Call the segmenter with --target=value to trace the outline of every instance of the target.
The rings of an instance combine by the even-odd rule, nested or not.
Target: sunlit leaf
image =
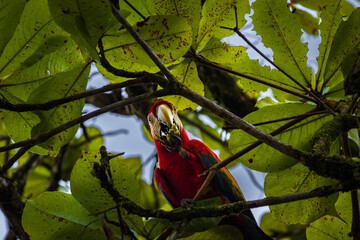
[[[254,170],[266,172],[272,172],[282,170],[288,168],[298,162],[292,158],[285,155],[265,144],[261,144],[260,146],[240,157],[241,163]],[[310,150],[310,141],[315,133],[328,121],[332,119],[332,117],[325,115],[315,116],[309,117],[301,122],[277,135],[276,138],[296,148],[301,149],[306,151]],[[314,108],[314,106],[296,103],[286,103],[288,104],[269,105],[247,115],[244,119],[245,120],[253,124],[304,114]],[[235,153],[243,149],[258,140],[241,130],[233,130],[229,142],[229,147],[232,152]],[[275,130],[291,120],[282,121],[258,126],[261,130],[269,133]]]
[[[216,0],[209,0],[204,3],[202,10],[202,17],[200,21],[200,25],[198,35],[195,40],[195,48],[198,52],[202,49],[211,38],[213,35],[219,39],[232,35],[233,33],[231,30],[219,28],[222,26],[227,27],[234,28],[236,24],[235,12],[234,8],[235,4],[237,8],[237,15],[239,26],[237,27],[241,28],[246,22],[245,15],[250,13],[249,1],[243,1],[225,0],[220,2]]]
[[[69,71],[55,75],[54,77],[40,86],[32,92],[28,100],[28,103],[41,103],[52,100],[62,98],[86,91],[85,90],[90,69],[90,67],[88,64],[81,66]],[[67,122],[80,116],[84,103],[84,99],[82,99],[61,105],[48,111],[39,111],[38,114],[41,120],[41,121],[32,131],[32,137],[45,132],[46,132]],[[77,131],[77,125],[56,135],[40,145],[41,146],[52,151],[58,149],[70,141]]]
[[[302,34],[301,29],[301,22],[297,15],[291,13],[287,5],[286,1],[270,0],[265,0],[263,1],[257,1],[252,4],[252,8],[254,9],[254,15],[252,16],[254,28],[258,35],[262,36],[262,40],[265,46],[271,48],[274,53],[273,57],[275,63],[281,67],[284,71],[293,77],[299,82],[306,87],[310,87],[312,75],[311,69],[306,64],[307,59],[306,55],[308,50],[307,46],[303,43],[300,40]],[[287,78],[283,81],[287,83],[291,81]]]
[[[134,24],[137,22],[140,22],[144,20],[140,15],[129,6],[129,1],[122,0],[118,0],[119,4],[120,12],[125,11],[127,11],[129,14],[126,19],[129,23],[133,25]],[[132,1],[130,2],[131,6],[135,8],[140,14],[146,18],[150,16],[150,15],[154,15],[155,13],[149,11],[149,8],[146,3],[146,0],[138,0],[136,1]]]
[[[56,23],[69,33],[71,34],[73,38],[77,41],[79,45],[87,50],[89,55],[95,59],[99,59],[95,48],[100,37],[106,30],[117,22],[111,13],[111,9],[109,1],[97,0],[75,0],[77,1],[69,0],[50,0],[49,3],[49,7]]]
[[[99,217],[90,215],[90,214],[79,202],[74,199],[72,195],[60,192],[45,192],[35,199],[27,201],[22,218],[23,227],[31,239],[42,239],[46,240],[61,239],[97,239],[106,239],[101,226]]]
[[[360,9],[355,9],[352,13],[347,21],[341,22],[335,35],[331,50],[327,61],[324,76],[326,86],[331,86],[335,85],[340,82],[343,78],[337,78],[333,75],[340,69],[345,58],[348,54],[354,51],[354,49],[358,48],[360,43],[360,37],[359,39],[360,31],[359,25],[360,19]]]
[[[183,56],[191,46],[192,40],[192,32],[191,27],[184,17],[168,15],[166,16],[152,16],[145,21],[136,24],[133,27],[147,43],[150,47],[158,56],[164,64],[173,63]],[[129,71],[158,71],[157,67],[154,63],[132,36],[126,30],[122,30],[114,34],[106,34],[103,40],[105,54],[110,63],[115,67]]]
[[[9,92],[18,97],[22,100],[26,102],[32,91],[52,78],[56,74],[70,70],[79,65],[85,63],[81,55],[80,51],[78,51],[77,46],[73,40],[69,37],[61,36],[57,40],[63,39],[61,42],[62,47],[57,48],[55,51],[49,54],[45,55],[34,64],[29,67],[17,71],[1,82],[2,88]]]
[[[266,177],[264,185],[264,190],[267,197],[274,196],[280,196],[293,193],[308,191],[320,187],[335,184],[337,180],[322,177],[316,174],[303,165],[299,163],[292,167],[283,171],[273,173],[269,173]],[[274,217],[287,224],[307,224],[317,219],[327,213],[332,208],[338,197],[338,193],[328,196],[319,198],[319,197],[276,205],[270,206],[271,213]]]
[[[319,30],[319,19],[313,16],[307,12],[299,9],[295,9],[297,10],[292,14],[294,14],[298,15],[301,21],[301,25],[303,30],[308,33],[314,35],[318,35],[319,33],[318,28]]]
[[[46,0],[39,0],[37,1],[30,1],[26,3],[24,10],[21,16],[20,21],[16,29],[12,38],[6,46],[0,60],[0,76],[3,77],[20,68],[25,67],[23,64],[27,59],[32,58],[32,65],[36,59],[40,60],[42,56],[56,49],[56,39],[65,35],[66,34],[53,20],[48,8]],[[49,50],[44,44],[49,41],[55,44]],[[38,56],[35,59],[34,55]],[[57,46],[61,48],[61,45]]]
[[[90,152],[84,151],[77,162],[75,164],[71,175],[71,179],[70,183],[73,196],[91,213],[97,213],[108,210],[107,217],[111,220],[118,221],[116,210],[109,210],[109,209],[117,205],[116,203],[109,193],[100,185],[100,180],[95,177],[94,172],[94,163],[100,163],[101,154],[94,152]],[[121,195],[126,197],[140,205],[141,205],[139,186],[134,174],[120,157],[117,157],[110,160],[110,166],[114,187]],[[122,216],[130,226],[132,228],[137,232],[144,232],[144,226],[141,217],[127,214],[126,211],[122,211]]]
[[[49,179],[51,174],[49,170],[44,167],[40,166],[39,166],[34,169],[30,171],[27,177],[27,180],[24,188],[23,197],[24,200],[28,199],[32,199],[36,197],[42,193],[45,192],[49,183]]]
[[[2,36],[0,40],[0,57],[6,45],[13,35],[17,25],[18,25],[21,14],[25,6],[25,0],[4,0],[0,2],[0,35]]]
[[[304,240],[305,238],[305,228],[306,226],[298,224],[286,224],[282,223],[278,220],[272,217],[271,213],[266,213],[262,216],[261,221],[260,228],[268,235],[272,237],[273,236],[278,236],[284,234],[284,235],[290,233],[288,238],[285,239],[289,240]]]
[[[178,81],[199,94],[204,96],[204,86],[198,75],[198,74],[195,62],[185,61],[174,67],[171,71],[174,76]],[[174,105],[177,110],[183,110],[188,108],[192,109],[196,109],[198,105],[187,99],[183,97],[177,95],[175,96],[166,96],[161,98],[170,102]]]
[[[339,10],[340,6],[341,0],[336,0],[333,5],[328,6],[322,10],[320,17],[322,20],[319,26],[320,31],[320,35],[322,39],[319,48],[319,56],[317,57],[317,61],[319,65],[319,68],[316,74],[317,88],[319,90],[323,88],[325,69],[327,60],[331,49],[333,38],[335,34],[338,27],[342,20],[341,15]]]
[[[351,194],[350,192],[346,192],[344,193],[339,193],[339,197],[335,205],[336,210],[339,216],[347,225],[351,226],[352,222],[353,215],[353,211]],[[359,190],[358,193],[359,195]]]
[[[70,178],[71,171],[75,163],[79,157],[80,157],[83,150],[90,151],[97,151],[103,144],[103,137],[101,133],[97,128],[93,127],[87,127],[86,129],[87,135],[89,138],[89,140],[87,140],[84,134],[78,139],[74,138],[70,141],[66,151],[62,168],[62,179],[65,180],[69,180]]]
[[[326,215],[317,220],[312,223],[307,227],[306,236],[308,240],[316,240],[320,239],[325,240],[348,240],[353,239],[348,235],[351,231],[351,227],[349,224],[345,223],[340,219],[336,217],[328,215]]]
[[[334,0],[291,0],[291,3],[296,4],[300,4],[305,7],[310,9],[317,10],[319,11],[323,9],[329,5],[333,4]]]

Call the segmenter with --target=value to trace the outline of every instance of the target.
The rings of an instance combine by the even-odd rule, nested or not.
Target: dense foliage
[[[2,0],[0,4],[0,79],[1,156],[0,161],[0,206],[10,224],[9,239],[152,239],[171,234],[169,228],[180,229],[183,236],[192,239],[238,239],[241,234],[238,229],[230,226],[217,226],[221,216],[228,214],[225,208],[219,208],[217,199],[194,203],[193,209],[165,212],[158,208],[170,210],[153,185],[149,185],[141,179],[141,160],[136,158],[126,159],[106,152],[99,129],[84,127],[84,134],[79,138],[74,137],[80,123],[109,111],[137,116],[144,121],[144,131],[148,135],[146,113],[157,97],[170,101],[180,110],[202,108],[194,112],[184,111],[180,113],[186,128],[200,137],[210,148],[221,150],[220,158],[231,165],[242,164],[251,169],[268,173],[264,185],[266,197],[276,197],[267,202],[255,201],[250,207],[269,205],[271,212],[263,217],[261,227],[269,236],[290,239],[360,239],[359,207],[356,190],[360,186],[359,135],[360,10],[343,0],[310,1],[258,0],[251,4],[244,0],[169,1],[151,0],[128,1],[86,0]],[[246,39],[238,29],[246,23],[245,16],[250,10],[254,29],[266,47],[273,51],[271,68],[249,58],[245,47],[230,46],[220,40],[234,33]],[[315,75],[307,64],[308,45],[300,39],[304,32],[321,36],[317,59],[318,69]],[[238,112],[238,99],[243,99],[245,105],[255,101],[251,98],[271,87],[278,103],[266,98],[258,102],[255,109],[251,103],[243,122]],[[91,66],[95,67],[112,83],[108,87],[86,92]],[[100,108],[94,112],[82,114],[85,99]],[[199,120],[199,115],[208,115],[218,127],[214,130]],[[60,180],[70,181],[72,194],[64,193],[59,185]],[[230,138],[224,140],[219,130],[230,131]],[[189,216],[196,217],[185,227],[179,227]],[[212,75],[205,67],[210,67],[223,71]],[[300,5],[316,12],[316,17],[303,10]],[[196,207],[208,207],[207,215],[201,215],[202,209]],[[228,208],[239,212],[239,205],[232,205]],[[137,32],[145,42],[135,37]]]

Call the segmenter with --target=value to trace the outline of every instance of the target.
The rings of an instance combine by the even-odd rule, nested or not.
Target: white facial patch
[[[173,124],[174,120],[174,116],[173,116],[171,108],[165,104],[162,104],[158,106],[157,111],[157,117],[159,121],[169,126],[171,126]]]

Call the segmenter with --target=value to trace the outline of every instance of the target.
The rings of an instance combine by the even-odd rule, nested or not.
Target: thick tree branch
[[[350,191],[357,188],[357,184],[353,185],[351,184],[347,185],[339,184],[321,187],[309,191],[290,194],[277,197],[269,197],[258,200],[243,202],[238,202],[232,203],[211,207],[194,207],[190,209],[183,208],[176,211],[169,211],[150,209],[144,209],[125,197],[122,197],[118,206],[108,209],[107,211],[114,209],[117,207],[121,207],[125,209],[130,213],[145,217],[152,217],[166,219],[173,221],[180,221],[184,219],[189,219],[205,217],[209,218],[214,217],[229,216],[236,215],[247,209],[280,204],[317,197],[324,197],[340,191]],[[103,213],[103,211],[95,214],[97,215]]]
[[[49,101],[44,103],[36,104],[12,104],[4,99],[0,99],[0,108],[7,110],[18,112],[31,111],[41,110],[46,111],[63,104],[77,100],[109,91],[135,85],[141,84],[148,83],[152,81],[149,77],[140,78],[135,80],[129,80],[125,82],[114,84],[108,85],[97,89],[91,90],[81,93],[63,98]]]

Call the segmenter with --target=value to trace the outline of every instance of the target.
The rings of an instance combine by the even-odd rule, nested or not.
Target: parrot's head
[[[149,112],[148,116],[148,120],[152,136],[155,142],[159,142],[163,145],[170,151],[177,151],[178,148],[182,146],[183,141],[187,141],[188,137],[179,118],[174,106],[170,103],[164,100],[160,100],[153,105]]]

